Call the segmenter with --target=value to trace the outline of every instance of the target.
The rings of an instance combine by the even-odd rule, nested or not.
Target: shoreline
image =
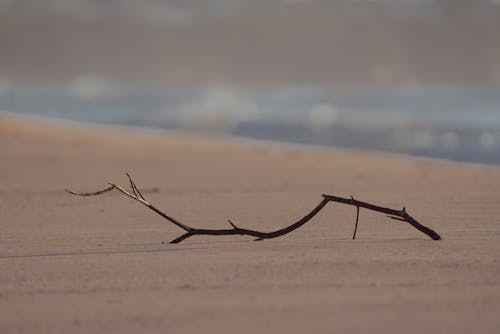
[[[457,164],[469,167],[500,169],[500,165],[468,161],[460,161],[443,158],[392,152],[377,150],[372,150],[356,148],[335,147],[316,144],[297,143],[262,139],[258,139],[228,134],[212,134],[173,129],[165,129],[142,126],[109,124],[96,123],[57,118],[32,114],[21,114],[0,110],[0,122],[5,119],[12,127],[12,122],[21,124],[24,123],[43,126],[69,127],[80,130],[89,130],[103,132],[125,132],[140,136],[175,136],[197,140],[206,140],[216,142],[224,142],[251,148],[270,148],[280,150],[296,150],[316,152],[343,152],[349,154],[363,154],[374,155],[389,159],[405,159],[424,162],[429,162],[447,164]]]

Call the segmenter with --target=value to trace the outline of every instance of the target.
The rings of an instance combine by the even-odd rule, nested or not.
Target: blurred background
[[[126,125],[335,147],[358,148],[500,165],[500,0],[198,0],[0,0],[0,112],[49,117],[103,124]]]

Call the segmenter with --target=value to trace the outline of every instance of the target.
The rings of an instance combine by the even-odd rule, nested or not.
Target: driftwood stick
[[[441,238],[435,231],[419,223],[406,212],[405,208],[398,210],[391,209],[356,200],[351,195],[351,199],[324,194],[320,203],[301,219],[294,223],[284,228],[269,232],[263,232],[239,227],[230,220],[228,220],[231,227],[230,229],[206,229],[194,228],[187,225],[168,215],[163,211],[157,208],[144,198],[130,175],[126,172],[132,191],[131,193],[118,185],[111,183],[109,187],[95,192],[84,193],[75,191],[68,189],[64,189],[68,193],[79,196],[97,196],[116,189],[123,194],[147,207],[171,223],[185,231],[186,232],[169,243],[178,243],[192,236],[199,235],[246,235],[254,237],[256,241],[261,240],[279,237],[287,234],[297,229],[309,221],[315,216],[330,202],[335,202],[355,206],[357,210],[355,229],[353,235],[353,239],[355,239],[359,218],[359,210],[362,208],[386,214],[392,219],[405,222],[411,225],[434,240],[440,240]]]

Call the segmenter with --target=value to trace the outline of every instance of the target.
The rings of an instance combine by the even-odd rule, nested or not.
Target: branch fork
[[[309,221],[315,216],[330,202],[335,202],[356,207],[356,221],[352,239],[356,238],[357,229],[359,220],[360,208],[362,208],[386,214],[391,219],[407,223],[434,240],[440,240],[441,238],[439,234],[428,227],[421,224],[407,213],[406,209],[398,210],[391,209],[356,200],[352,197],[346,198],[325,194],[322,195],[322,199],[318,205],[302,218],[296,222],[286,227],[270,232],[263,232],[239,227],[228,218],[228,222],[231,228],[225,229],[204,229],[191,227],[170,216],[147,201],[133,180],[130,174],[126,173],[130,184],[131,192],[118,185],[110,182],[109,186],[101,190],[86,193],[82,192],[77,192],[70,189],[65,189],[66,192],[77,196],[97,196],[115,190],[136,201],[145,206],[184,231],[182,235],[169,242],[172,243],[179,243],[190,237],[197,235],[246,235],[254,237],[256,241],[275,238],[285,235],[297,229]]]

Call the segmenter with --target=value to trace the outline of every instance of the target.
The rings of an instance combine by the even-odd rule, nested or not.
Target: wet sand
[[[371,153],[258,145],[172,133],[143,133],[131,130],[85,127],[16,119],[0,115],[0,333],[259,333],[375,333],[394,332],[417,333],[498,333],[500,327],[500,169]],[[281,238],[257,242],[244,236],[195,236],[177,245],[164,244],[180,235],[183,231],[118,192],[83,199],[62,192],[65,187],[91,192],[113,182],[126,186],[125,170],[131,173],[147,198],[169,214],[194,227],[226,228],[228,218],[240,226],[267,231],[283,227],[302,217],[320,201],[322,193],[350,197],[397,209],[404,206],[415,218],[440,233],[444,240],[433,241],[405,223],[395,221],[362,209],[357,240],[351,240],[356,209],[331,203],[307,225]]]

